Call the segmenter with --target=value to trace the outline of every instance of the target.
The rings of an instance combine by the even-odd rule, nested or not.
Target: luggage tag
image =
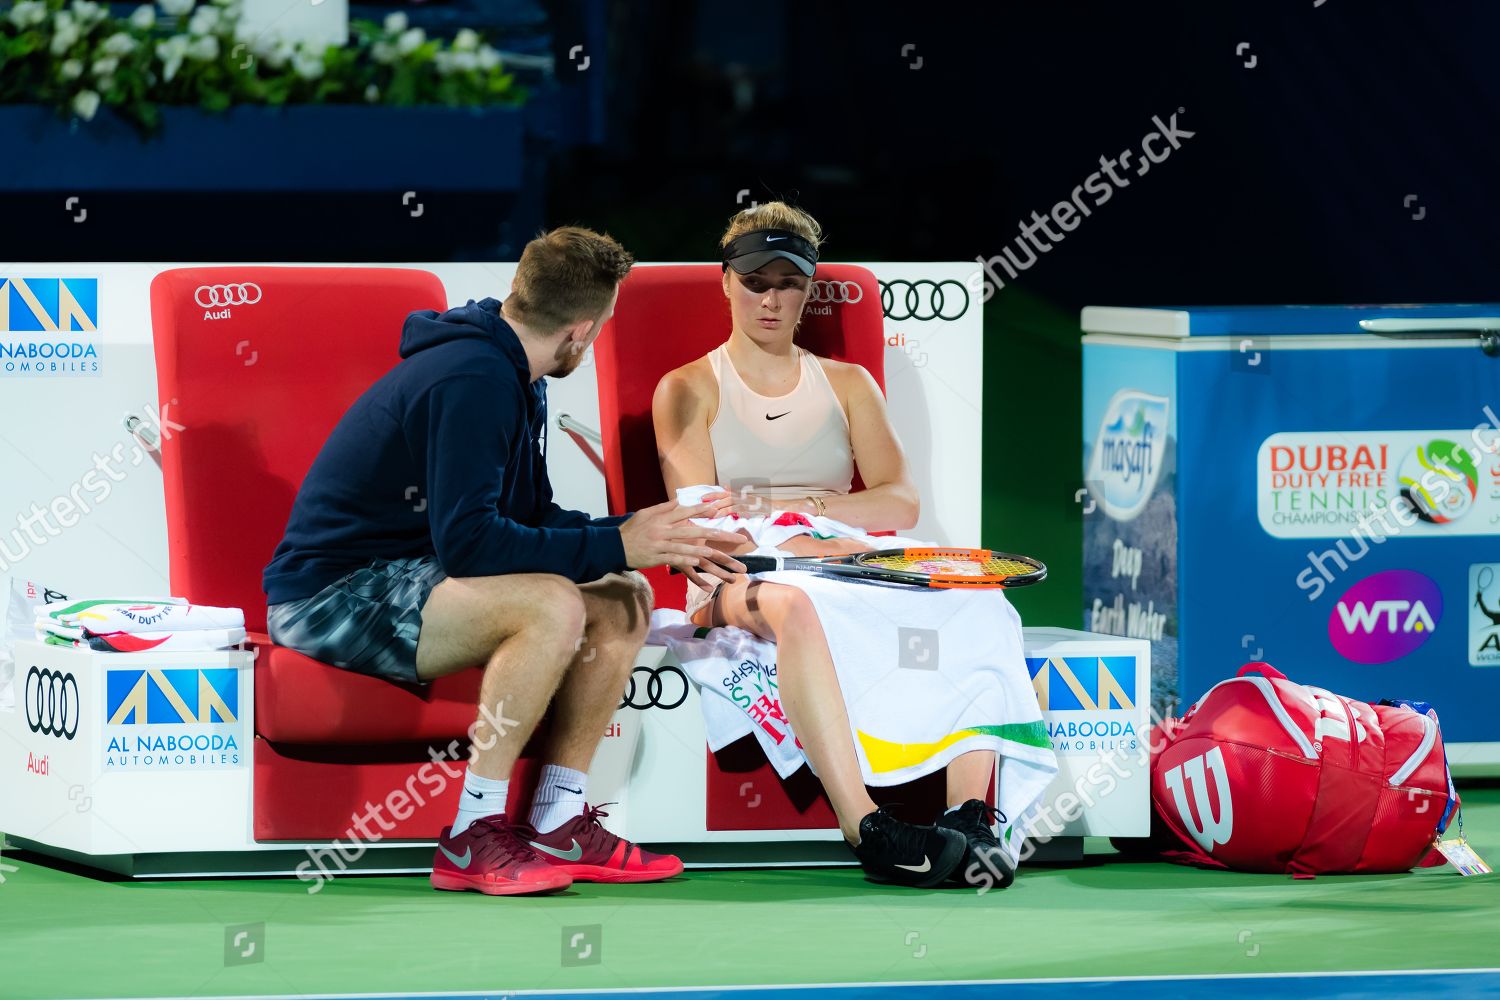
[[[1489,874],[1492,870],[1467,843],[1463,835],[1463,821],[1461,811],[1458,817],[1458,837],[1446,840],[1436,839],[1434,846],[1458,871],[1461,876]]]
[[[1470,845],[1463,839],[1439,840],[1434,846],[1455,867],[1461,876],[1471,876],[1491,873],[1492,869],[1481,859]]]

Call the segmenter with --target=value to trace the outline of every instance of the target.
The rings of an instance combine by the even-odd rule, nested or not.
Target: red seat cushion
[[[256,732],[269,741],[297,744],[378,744],[463,738],[475,718],[483,672],[477,668],[448,675],[423,686],[407,686],[330,666],[281,646],[262,646],[256,664]]]

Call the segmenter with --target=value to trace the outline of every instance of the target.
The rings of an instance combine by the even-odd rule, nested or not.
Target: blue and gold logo
[[[1028,669],[1042,712],[1077,710],[1088,711],[1133,710],[1136,684],[1137,659],[1130,656],[1104,657],[1084,657],[1026,658]]]
[[[98,323],[98,278],[73,277],[33,278],[0,277],[0,332],[41,333],[96,332]]]
[[[239,714],[238,670],[230,668],[213,669],[180,669],[108,670],[106,687],[106,725],[132,725],[228,723],[236,722]]]

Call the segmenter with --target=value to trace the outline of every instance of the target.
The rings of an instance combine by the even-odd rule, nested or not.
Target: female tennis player
[[[738,212],[721,241],[724,264],[723,287],[731,306],[732,326],[728,340],[706,356],[665,375],[655,392],[653,413],[659,456],[667,489],[717,483],[735,497],[736,512],[749,515],[786,511],[827,516],[867,531],[910,529],[918,520],[919,498],[876,382],[863,367],[814,356],[793,341],[808,296],[823,234],[810,214],[778,201]],[[1010,874],[991,826],[991,812],[983,801],[995,761],[993,751],[972,751],[955,758],[947,768],[948,811],[932,827],[903,823],[875,805],[864,784],[834,663],[811,599],[796,587],[743,578],[709,592],[692,586],[687,610],[699,626],[739,626],[778,644],[778,683],[785,711],[837,813],[842,832],[868,874],[878,880],[928,886],[962,875],[973,865]],[[867,550],[859,540],[796,537],[783,544],[783,551],[803,557]],[[850,493],[856,467],[866,489]],[[748,540],[734,555],[755,548]]]

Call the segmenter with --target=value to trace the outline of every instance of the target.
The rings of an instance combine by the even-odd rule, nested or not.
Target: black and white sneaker
[[[971,799],[955,809],[940,816],[935,824],[938,828],[957,832],[965,838],[966,848],[962,861],[953,872],[954,880],[961,884],[975,887],[1006,888],[1014,881],[1015,871],[997,838],[992,825],[993,821],[1006,822],[1004,815],[977,799]]]
[[[852,849],[870,880],[927,888],[941,884],[957,868],[965,853],[965,841],[962,835],[952,830],[906,823],[898,820],[882,807],[862,818],[859,830],[862,841]]]

